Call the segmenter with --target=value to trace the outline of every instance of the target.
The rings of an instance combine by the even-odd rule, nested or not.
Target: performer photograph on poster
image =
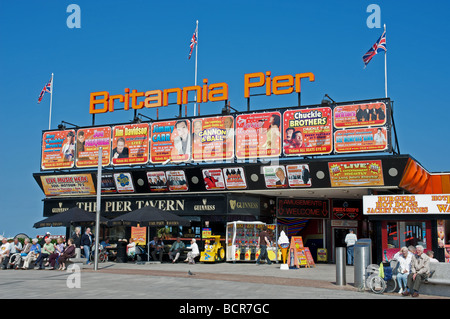
[[[173,134],[173,139],[174,147],[171,153],[176,156],[185,155],[190,155],[191,151],[191,143],[190,128],[190,124],[188,120],[180,120],[175,123]]]
[[[284,166],[265,166],[263,169],[266,187],[269,188],[286,188],[288,185],[288,180]]]
[[[225,184],[221,169],[219,168],[217,169],[203,169],[202,172],[206,190],[221,190],[225,189]]]
[[[113,150],[112,154],[113,159],[122,158],[128,158],[129,156],[129,150],[127,146],[126,148],[126,142],[124,138],[123,137],[119,137],[117,141],[116,146]]]
[[[55,131],[45,132],[42,137],[41,160],[41,168],[44,170],[48,169],[71,168],[74,166],[75,144],[75,130],[65,130],[63,131]]]
[[[342,105],[336,106],[333,113],[334,125],[335,128],[355,128],[360,127],[371,126],[386,125],[386,104],[381,102],[379,103],[370,103],[360,104]]]
[[[76,167],[97,167],[98,163],[98,153],[99,147],[102,147],[102,165],[110,165],[111,133],[111,127],[97,127],[93,128],[78,129],[77,133],[76,152]],[[121,142],[116,144],[122,144]]]
[[[145,123],[140,123],[138,124],[121,125],[113,127],[113,132],[112,145],[113,149],[111,153],[112,164],[116,166],[135,164],[145,164],[148,162],[149,150],[149,124]]]

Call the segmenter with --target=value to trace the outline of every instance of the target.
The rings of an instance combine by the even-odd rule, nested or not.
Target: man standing
[[[419,295],[418,291],[421,285],[428,277],[430,273],[430,257],[423,253],[424,249],[422,245],[416,245],[416,255],[413,256],[411,263],[411,269],[410,273],[408,277],[407,290],[401,294],[404,296],[412,295],[412,297],[418,297]]]
[[[83,249],[85,256],[87,260],[86,264],[89,265],[90,263],[90,251],[92,243],[92,238],[91,229],[89,228],[88,227],[83,235],[82,234],[81,241],[81,249]]]
[[[260,263],[261,258],[265,258],[268,265],[271,265],[271,262],[268,256],[267,247],[270,246],[270,242],[269,237],[267,231],[267,226],[264,226],[263,230],[260,232],[258,240],[258,245],[260,248],[260,253],[256,261],[256,264],[259,265]]]
[[[357,236],[354,233],[353,229],[350,229],[349,233],[347,234],[345,238],[345,242],[347,246],[347,264],[349,265],[353,265],[354,259],[354,246],[357,240]]]

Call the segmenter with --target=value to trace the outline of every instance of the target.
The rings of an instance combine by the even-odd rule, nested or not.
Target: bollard
[[[366,268],[372,263],[371,252],[371,239],[360,239],[355,243],[354,250],[354,286],[360,290],[364,290],[365,286],[366,274]]]
[[[342,286],[346,285],[346,248],[344,247],[336,247],[336,254],[335,252],[336,260],[336,285]]]

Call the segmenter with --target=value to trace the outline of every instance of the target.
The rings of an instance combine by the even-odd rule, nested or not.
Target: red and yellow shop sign
[[[366,186],[384,186],[382,165],[381,160],[372,160],[370,161],[332,162],[328,163],[331,183],[331,187],[343,187]]]

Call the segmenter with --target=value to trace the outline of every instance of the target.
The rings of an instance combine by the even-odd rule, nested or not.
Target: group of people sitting
[[[33,269],[36,267],[40,269],[50,266],[49,270],[55,270],[58,265],[58,270],[65,270],[68,259],[74,257],[75,253],[75,247],[73,239],[69,238],[66,244],[62,238],[58,238],[56,243],[51,243],[51,238],[47,237],[44,240],[45,243],[41,246],[37,238],[33,238],[30,243],[30,238],[25,238],[23,246],[17,237],[10,244],[6,238],[2,238],[2,244],[0,247],[0,263],[3,269]]]
[[[180,237],[177,237],[176,241],[173,243],[168,251],[168,256],[172,263],[176,263],[185,249],[191,250],[187,254],[187,258],[183,261],[191,264],[195,264],[195,258],[200,255],[198,246],[195,239],[191,239],[191,245],[187,248],[183,242],[182,242]],[[165,247],[164,243],[162,239],[154,236],[153,240],[148,243],[151,257],[155,261],[163,262],[163,256],[165,251]],[[130,242],[127,246],[127,250],[128,256],[133,256],[131,255],[137,254],[135,242]]]
[[[400,288],[399,293],[405,296],[419,297],[419,289],[421,285],[430,275],[430,263],[439,261],[432,256],[434,255],[433,251],[428,251],[424,254],[424,247],[420,245],[415,246],[403,247],[394,255],[393,260],[398,261],[397,276],[397,280]]]

